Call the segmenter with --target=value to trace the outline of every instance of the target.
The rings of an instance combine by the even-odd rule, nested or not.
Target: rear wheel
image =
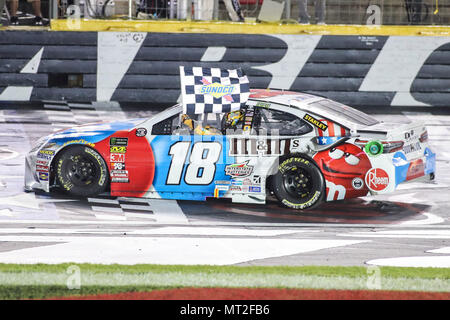
[[[63,150],[56,161],[56,180],[60,187],[70,194],[78,196],[93,196],[105,191],[109,181],[108,174],[108,170],[105,162],[99,153],[93,149],[85,146],[77,145]]]
[[[278,171],[272,179],[273,192],[277,198],[284,206],[296,209],[305,209],[315,207],[321,203],[325,193],[325,182],[322,174],[320,170],[314,162],[301,156],[293,155],[286,158],[282,158],[278,167]]]

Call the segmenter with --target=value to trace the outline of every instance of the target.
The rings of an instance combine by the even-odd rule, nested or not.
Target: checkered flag
[[[215,113],[224,113],[238,110],[244,106],[250,95],[249,82],[247,76],[243,73],[241,69],[231,70],[216,68],[188,67],[180,66],[181,89],[182,93],[183,113],[188,114]]]

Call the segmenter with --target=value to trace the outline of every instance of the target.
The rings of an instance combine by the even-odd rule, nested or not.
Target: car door
[[[222,134],[204,135],[196,134],[195,131],[182,126],[180,121],[181,113],[164,120],[167,122],[155,124],[153,128],[166,128],[163,130],[155,129],[152,133],[154,137],[151,142],[155,160],[155,174],[153,184],[153,188],[162,198],[171,199],[202,200],[215,195],[216,185],[229,181],[230,177],[225,174],[225,167],[229,162],[227,141]],[[204,128],[209,123],[199,116],[192,116],[196,127],[201,124]]]

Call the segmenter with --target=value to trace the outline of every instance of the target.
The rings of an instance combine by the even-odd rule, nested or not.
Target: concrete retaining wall
[[[280,88],[319,94],[353,106],[378,106],[382,107],[431,105],[436,106],[450,106],[450,37],[402,36],[389,36],[285,35],[225,34],[117,32],[58,32],[36,31],[0,31],[0,100],[41,101],[45,100],[142,102],[167,104],[176,102],[179,96],[179,66],[205,66],[229,68],[241,67],[248,75],[253,88]]]

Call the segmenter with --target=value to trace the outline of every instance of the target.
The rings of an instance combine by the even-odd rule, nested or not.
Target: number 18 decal
[[[210,141],[212,142],[196,142],[193,146],[190,155],[184,178],[186,184],[193,185],[208,185],[212,183],[215,175],[216,168],[216,164],[220,157],[222,148],[222,145],[218,142]],[[190,149],[191,142],[187,141],[180,141],[172,145],[168,154],[172,156],[172,158],[166,182],[166,185],[178,185],[180,184],[186,159]]]

